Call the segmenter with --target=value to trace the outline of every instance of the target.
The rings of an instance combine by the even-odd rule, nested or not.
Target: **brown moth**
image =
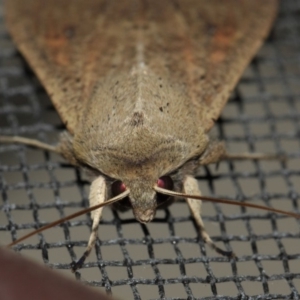
[[[84,167],[92,171],[96,177],[90,188],[90,205],[95,207],[86,211],[92,211],[93,225],[87,248],[82,258],[73,265],[73,269],[79,268],[92,249],[97,236],[97,230],[103,206],[119,200],[116,204],[131,207],[137,220],[146,223],[152,220],[157,208],[172,201],[168,195],[185,197],[205,242],[225,256],[234,256],[229,252],[217,248],[206,232],[200,214],[201,200],[225,201],[202,196],[197,183],[193,176],[199,166],[217,162],[221,159],[268,158],[273,157],[259,154],[230,155],[226,152],[222,143],[210,143],[208,134],[244,70],[268,34],[277,11],[277,0],[126,0],[118,1],[96,0],[7,0],[5,4],[6,21],[10,32],[19,49],[42,82],[67,129],[55,147],[37,141],[19,137],[0,137],[0,141],[21,143],[60,153],[71,164]],[[227,200],[231,205],[237,202]],[[66,219],[53,223],[58,224]],[[250,204],[246,206],[259,207]]]

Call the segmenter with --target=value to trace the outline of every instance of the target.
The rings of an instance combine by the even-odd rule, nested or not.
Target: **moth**
[[[5,4],[6,23],[14,41],[46,89],[67,130],[62,134],[56,146],[21,137],[0,137],[0,142],[12,142],[25,144],[61,154],[70,164],[90,170],[96,176],[90,187],[90,208],[93,224],[87,247],[82,257],[72,265],[73,270],[80,268],[92,249],[97,237],[97,231],[103,207],[114,202],[115,207],[131,208],[137,220],[143,223],[151,222],[157,209],[171,203],[175,197],[184,197],[199,227],[199,231],[204,241],[223,256],[234,257],[233,253],[217,247],[206,232],[201,217],[201,199],[240,205],[233,201],[202,196],[197,182],[193,177],[198,167],[226,159],[269,159],[275,156],[252,153],[237,155],[227,153],[222,142],[210,142],[208,135],[244,70],[259,48],[268,34],[276,14],[278,4],[276,0],[163,0],[127,0],[117,1],[95,0],[7,0]],[[38,229],[35,233],[69,219],[69,217]],[[242,204],[246,206],[261,208],[276,212],[284,212],[251,204]],[[298,214],[286,213],[298,218]],[[24,237],[11,244],[20,242]]]

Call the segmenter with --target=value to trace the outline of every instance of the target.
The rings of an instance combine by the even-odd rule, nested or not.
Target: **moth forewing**
[[[61,139],[57,147],[48,146],[37,141],[31,141],[16,137],[12,139],[1,137],[0,142],[18,142],[61,153],[70,163],[91,168],[101,174],[92,184],[90,202],[105,203],[105,188],[107,183],[102,175],[122,183],[116,193],[130,191],[129,198],[136,218],[143,223],[152,219],[161,198],[154,187],[170,188],[169,175],[179,170],[183,188],[201,195],[192,177],[197,166],[214,162],[225,157],[231,158],[220,145],[211,146],[207,134],[220,114],[230,94],[244,70],[268,34],[277,11],[277,0],[217,0],[211,1],[201,0],[152,0],[147,2],[133,0],[115,1],[93,0],[79,0],[71,2],[67,0],[6,0],[5,5],[6,23],[16,44],[42,82],[68,131]],[[214,247],[212,242],[204,230],[197,202],[187,199],[188,203],[201,231],[203,238]],[[99,208],[93,215],[94,220],[91,238],[84,257],[89,253],[95,240],[97,227],[101,212]]]

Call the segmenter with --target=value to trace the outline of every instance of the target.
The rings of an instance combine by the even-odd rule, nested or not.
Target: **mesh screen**
[[[96,288],[102,289],[122,299],[239,299],[249,297],[264,299],[278,298],[299,299],[300,283],[300,237],[299,220],[262,211],[204,203],[202,215],[208,232],[220,248],[235,251],[237,260],[230,260],[219,255],[206,246],[200,238],[195,224],[185,203],[179,202],[159,212],[153,222],[146,225],[138,223],[131,212],[121,213],[105,208],[96,245],[83,268],[74,275],[70,270],[70,263],[82,255],[90,232],[91,220],[90,215],[85,215],[33,237],[16,246],[15,250]],[[218,169],[213,165],[207,168],[200,169],[197,177],[203,194],[251,202],[288,210],[299,211],[300,173],[299,155],[300,151],[300,1],[286,0],[281,2],[281,9],[272,34],[246,71],[211,135],[225,141],[228,150],[234,152],[253,151],[286,154],[289,158],[287,162],[273,161],[221,162]],[[0,145],[0,190],[1,194],[0,229],[0,244],[6,244],[40,226],[88,206],[89,179],[85,174],[69,165],[56,155],[20,145]],[[56,143],[63,126],[47,95],[12,43],[3,23],[3,12],[0,22],[0,135],[19,135],[36,138],[49,143]]]

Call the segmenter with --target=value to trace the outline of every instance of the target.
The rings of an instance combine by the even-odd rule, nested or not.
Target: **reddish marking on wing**
[[[47,34],[44,41],[46,46],[45,45],[45,49],[48,49],[49,53],[49,55],[53,58],[54,62],[61,66],[68,66],[70,62],[70,58],[66,49],[68,46],[68,41],[65,36],[53,33],[48,33],[50,34]]]
[[[236,38],[236,31],[231,24],[217,29],[216,33],[214,35],[211,48],[212,50],[210,57],[212,63],[215,64],[219,64],[225,60],[226,59],[228,50],[230,49]]]

